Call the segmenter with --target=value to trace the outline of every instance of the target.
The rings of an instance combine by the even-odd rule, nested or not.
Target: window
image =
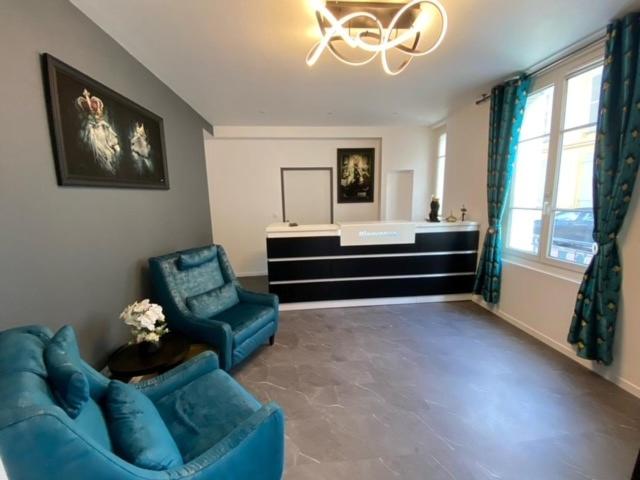
[[[531,95],[528,99],[520,139],[514,174],[513,193],[511,201],[508,244],[509,248],[536,255],[539,253],[539,238],[541,230],[544,202],[545,183],[548,159],[551,128],[551,115],[554,92],[554,87],[550,86]]]
[[[446,148],[447,136],[446,132],[441,134],[438,138],[437,164],[436,183],[436,195],[440,200],[441,203],[443,200],[445,171],[446,153]]]
[[[519,142],[511,194],[506,217],[506,248],[508,253],[571,268],[583,268],[592,260],[592,234],[593,227],[592,196],[593,162],[602,73],[601,51],[571,62],[537,79],[527,101]]]

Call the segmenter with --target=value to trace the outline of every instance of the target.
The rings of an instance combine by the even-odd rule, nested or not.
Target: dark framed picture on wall
[[[337,170],[337,187],[338,203],[370,203],[374,201],[375,165],[375,148],[350,148],[348,149],[338,149]]]
[[[132,188],[168,189],[169,185],[162,118],[134,102],[50,55],[42,54],[47,104],[55,158],[55,165],[59,185],[70,186],[125,187]]]

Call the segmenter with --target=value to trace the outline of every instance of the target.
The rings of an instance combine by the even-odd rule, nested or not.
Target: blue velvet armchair
[[[158,377],[134,386],[152,402],[179,449],[183,463],[166,470],[148,470],[127,462],[115,453],[110,434],[112,424],[102,405],[110,381],[80,359],[81,369],[89,382],[89,399],[79,415],[73,419],[61,406],[57,392],[52,386],[51,368],[43,359],[43,352],[51,341],[51,332],[44,327],[33,326],[13,329],[0,333],[0,457],[9,479],[32,480],[72,480],[89,478],[93,480],[157,480],[161,479],[220,480],[278,480],[282,477],[284,452],[284,424],[282,412],[276,404],[261,405],[218,366],[217,357],[209,351]]]
[[[272,346],[278,327],[279,306],[277,295],[250,292],[242,288],[235,275],[223,247],[218,244],[151,258],[149,262],[151,278],[155,299],[164,309],[170,329],[181,333],[195,341],[209,344],[217,350],[222,368],[228,370],[239,363],[268,340]]]

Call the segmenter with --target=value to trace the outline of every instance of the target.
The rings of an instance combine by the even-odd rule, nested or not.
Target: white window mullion
[[[571,160],[562,156],[572,148],[581,148],[578,143],[569,143],[568,137],[592,130],[598,125],[592,115],[582,110],[590,103],[587,97],[570,111],[570,82],[581,77],[592,75],[591,81],[597,81],[597,70],[603,66],[601,62],[592,62],[588,65],[572,72],[564,72],[561,111],[561,123],[558,129],[558,136],[559,140],[555,155],[553,185],[552,209],[549,219],[550,226],[547,236],[547,243],[543,260],[549,264],[579,271],[584,269],[584,263],[591,258],[586,252],[590,236],[585,233],[585,217],[591,214],[585,210],[593,207],[591,203],[586,207],[586,201],[578,202],[568,205],[559,205],[559,198],[561,189],[566,196],[567,192],[560,186],[563,163]],[[561,242],[554,244],[554,225],[558,220],[558,215],[562,214],[566,217],[571,212],[578,212],[574,221],[573,231],[567,246]],[[582,146],[591,145],[591,149],[595,144],[595,131],[592,140]],[[584,85],[578,85],[578,92],[584,92]],[[581,203],[585,205],[577,208],[575,203]],[[575,189],[573,195],[580,195]],[[554,252],[551,247],[558,245]],[[569,255],[569,258],[563,257],[562,254]],[[580,188],[574,185],[574,189]],[[564,188],[568,187],[565,182]],[[580,96],[574,98],[582,99]],[[599,84],[597,88],[599,93]]]
[[[542,229],[540,237],[540,245],[538,256],[541,259],[546,258],[549,247],[551,228],[552,209],[555,204],[554,194],[556,187],[559,154],[561,146],[560,135],[560,128],[563,123],[563,100],[565,96],[566,86],[563,78],[556,73],[553,77],[555,87],[552,112],[552,118],[549,147],[549,156],[547,162],[547,173],[545,183],[545,192],[542,219]]]

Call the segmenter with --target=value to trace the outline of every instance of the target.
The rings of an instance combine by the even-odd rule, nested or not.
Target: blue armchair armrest
[[[238,293],[239,301],[246,303],[250,303],[263,305],[272,307],[278,312],[279,300],[277,295],[264,293],[259,293],[250,291],[237,284],[236,283],[236,288]]]
[[[206,374],[219,368],[218,358],[216,354],[212,352],[203,352],[197,356],[165,373],[151,379],[142,381],[134,385],[139,389],[153,401],[154,401]]]
[[[270,479],[281,478],[284,468],[283,462],[284,454],[284,416],[280,407],[272,402],[263,406],[235,428],[232,432],[214,446],[195,459],[180,467],[167,471],[174,478],[230,480],[241,480]]]
[[[179,319],[169,318],[169,327],[183,333],[192,338],[197,338],[214,347],[218,353],[220,366],[224,369],[230,368],[233,356],[232,355],[233,339],[231,327],[226,323],[220,321],[209,319],[202,319],[183,312],[179,312]]]
[[[64,480],[72,478],[84,478],[90,473],[92,480],[180,480],[235,480],[278,479],[282,477],[284,450],[284,418],[281,410],[274,402],[265,405],[241,423],[228,435],[192,461],[169,470],[157,471],[142,469],[121,459],[113,453],[104,449],[83,434],[74,422],[58,407],[35,407],[22,409],[19,414],[0,415],[0,455],[12,461],[4,462],[9,478]],[[64,468],[60,469],[60,460],[70,458],[75,461],[65,463]],[[30,455],[23,455],[26,450]]]
[[[275,311],[274,321],[277,331],[279,320],[279,299],[277,295],[273,294],[253,292],[245,289],[238,283],[236,283],[236,287],[239,299],[241,302],[257,304],[272,307]]]
[[[9,478],[63,480],[74,478],[84,478],[88,475],[94,480],[110,480],[115,478],[129,480],[162,480],[171,478],[166,471],[155,471],[142,469],[121,459],[86,436],[61,408],[35,406],[7,412],[6,416],[0,414],[0,454],[5,460],[5,467]],[[62,459],[74,459],[66,462]]]

